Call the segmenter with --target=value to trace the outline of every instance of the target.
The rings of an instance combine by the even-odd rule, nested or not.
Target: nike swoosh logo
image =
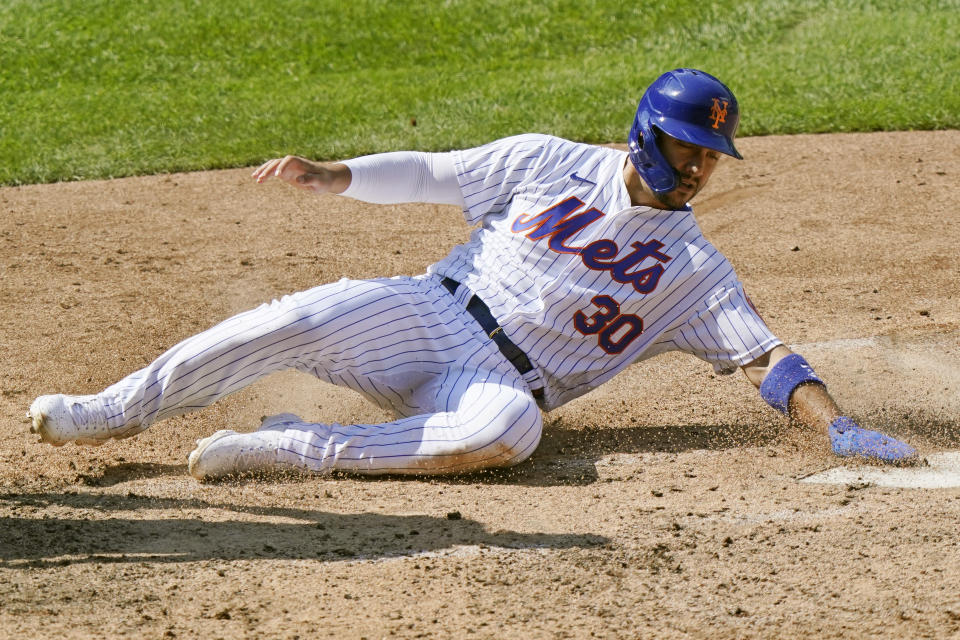
[[[591,184],[595,186],[597,186],[595,182],[585,178],[579,177],[575,171],[574,173],[572,173],[570,177],[574,180]]]

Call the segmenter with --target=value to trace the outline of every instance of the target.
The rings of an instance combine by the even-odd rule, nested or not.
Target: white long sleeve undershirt
[[[403,151],[369,155],[344,161],[351,171],[351,184],[341,195],[370,203],[389,204],[416,202],[457,205],[461,207],[466,206],[460,189],[452,153],[432,153]]]

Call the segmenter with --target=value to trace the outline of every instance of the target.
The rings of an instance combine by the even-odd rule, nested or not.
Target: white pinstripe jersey
[[[688,352],[712,363],[717,372],[729,373],[780,344],[749,303],[729,261],[704,238],[690,209],[673,211],[632,206],[622,174],[626,153],[614,149],[576,143],[549,136],[532,134],[503,139],[478,148],[453,152],[468,222],[480,225],[466,242],[429,270],[460,281],[485,301],[509,337],[531,358],[545,391],[544,407],[553,409],[607,381],[630,364],[671,349]]]

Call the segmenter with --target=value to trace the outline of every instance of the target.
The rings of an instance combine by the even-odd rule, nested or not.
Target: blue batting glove
[[[841,457],[861,457],[874,459],[886,462],[901,462],[916,456],[916,449],[903,442],[878,432],[862,428],[851,419],[844,416],[835,419],[829,427],[828,431],[834,453]]]

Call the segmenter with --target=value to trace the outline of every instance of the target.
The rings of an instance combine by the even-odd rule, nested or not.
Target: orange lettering
[[[725,117],[727,113],[727,109],[728,101],[724,100],[721,108],[719,99],[714,98],[710,116],[713,120],[713,128],[715,129],[719,128],[719,123],[725,123]]]

